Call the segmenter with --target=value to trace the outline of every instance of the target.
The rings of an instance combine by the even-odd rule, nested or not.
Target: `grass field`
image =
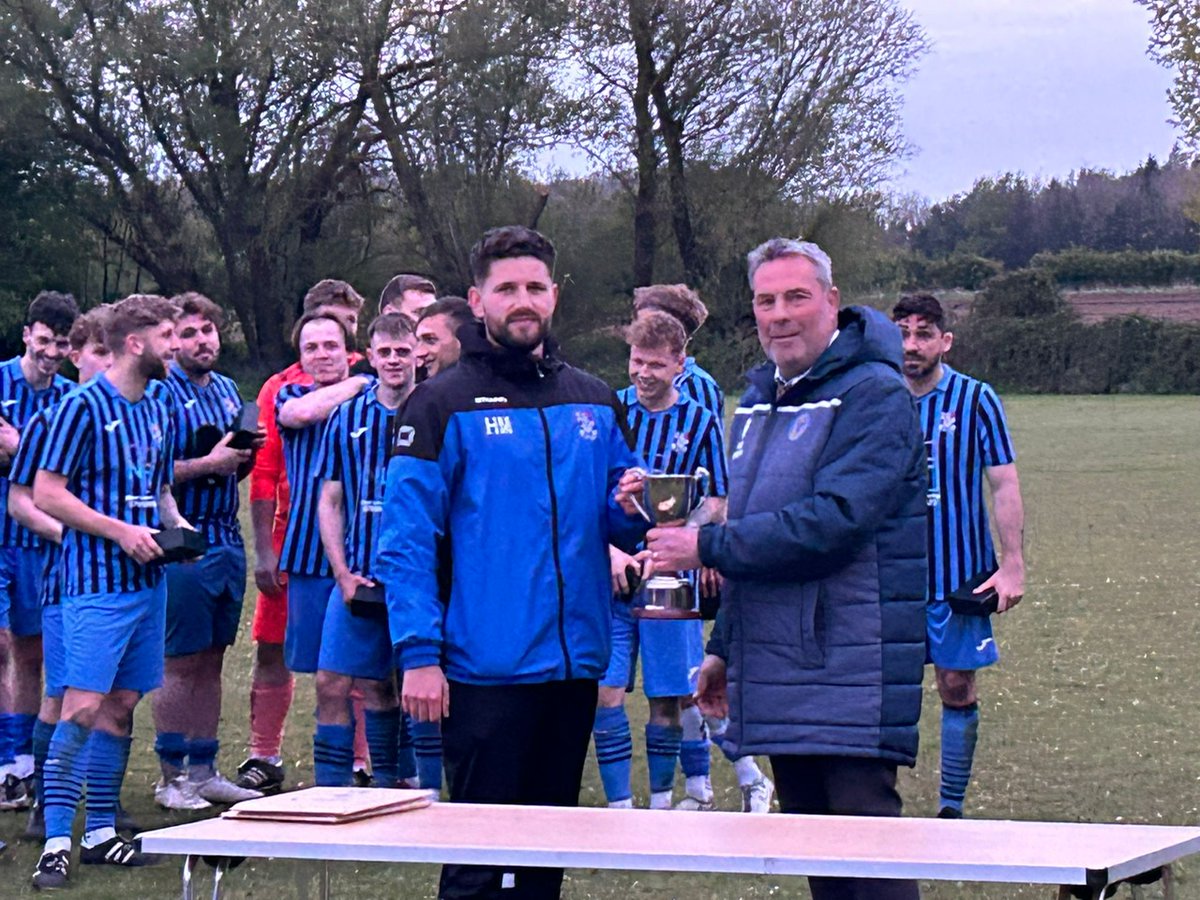
[[[1196,398],[1019,397],[1008,400],[1027,512],[1028,599],[996,624],[1003,662],[980,678],[982,727],[968,814],[975,817],[1173,824],[1195,823],[1200,802],[1200,763],[1195,746],[1197,707],[1196,635],[1200,634],[1200,543],[1195,528],[1200,505],[1200,413]],[[676,897],[702,898],[808,896],[800,879],[571,871],[563,895],[572,898]],[[341,864],[333,866],[334,896],[361,898],[431,896],[436,882],[436,868]],[[76,869],[71,897],[122,900],[177,896],[179,868],[174,861],[141,873]],[[316,896],[316,866],[252,860],[228,875],[228,896],[274,898]],[[231,772],[244,752],[251,647],[246,629],[228,657],[222,761]],[[154,809],[150,787],[156,775],[149,707],[144,703],[138,713],[137,738],[123,800],[147,828],[186,820]],[[935,694],[927,689],[920,764],[903,775],[902,790],[909,815],[932,815],[937,793],[938,708]],[[38,847],[15,841],[24,818],[0,813],[0,837],[11,844],[0,860],[0,897],[32,896],[28,884]],[[285,749],[292,781],[311,780],[312,686],[300,677]],[[1048,887],[941,883],[924,886],[928,898],[1053,897]],[[737,790],[728,765],[715,760],[714,779],[721,808],[737,809]],[[1200,860],[1179,870],[1178,897],[1200,899]],[[594,766],[589,764],[581,802],[598,806],[603,800]],[[630,707],[638,736],[644,705],[635,700]],[[644,780],[644,757],[636,757],[635,777]]]

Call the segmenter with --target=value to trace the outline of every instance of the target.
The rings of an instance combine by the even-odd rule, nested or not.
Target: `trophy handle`
[[[633,504],[639,513],[647,522],[653,526],[656,522],[648,513],[634,494],[630,494],[630,499]],[[646,474],[643,470],[637,469],[643,476]]]
[[[704,466],[699,466],[695,471],[693,476],[698,482],[702,482],[702,487],[698,492],[698,498],[697,507],[703,501],[711,487],[711,474]]]

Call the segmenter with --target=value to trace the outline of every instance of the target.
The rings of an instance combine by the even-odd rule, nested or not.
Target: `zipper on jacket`
[[[551,504],[552,526],[552,542],[558,598],[558,633],[565,666],[566,680],[572,680],[572,666],[565,631],[565,589],[560,556],[559,534],[557,518],[557,498],[553,471],[549,424],[543,409],[538,408],[538,412],[544,432],[545,446],[546,472]]]

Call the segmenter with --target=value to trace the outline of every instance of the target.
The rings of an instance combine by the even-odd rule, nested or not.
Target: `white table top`
[[[439,803],[429,808],[340,825],[242,821],[216,818],[141,834],[143,848],[150,853],[393,862],[455,863],[638,870],[697,871],[778,875],[816,875],[1077,885],[1103,877],[1110,883],[1200,852],[1200,828],[1188,827],[906,818],[758,815],[733,813],[532,807]]]

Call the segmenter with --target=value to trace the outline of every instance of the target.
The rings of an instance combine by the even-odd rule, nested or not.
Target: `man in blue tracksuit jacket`
[[[557,298],[553,246],[536,231],[516,226],[490,230],[472,250],[469,301],[481,323],[460,328],[461,362],[417,387],[398,416],[377,555],[377,574],[386,588],[391,634],[402,673],[403,710],[419,721],[443,721],[444,759],[451,801],[574,806],[578,797],[601,676],[608,665],[610,649],[610,543],[632,551],[645,531],[629,495],[640,488],[639,460],[630,448],[617,397],[604,383],[556,359],[548,328]],[[439,892],[440,897],[558,897],[563,870],[445,866]],[[439,589],[449,568],[448,597]]]
[[[900,332],[880,312],[860,307],[839,308],[828,256],[814,244],[775,238],[749,254],[755,323],[769,362],[749,373],[751,386],[735,414],[727,443],[731,453],[726,524],[649,531],[648,544],[655,567],[686,569],[702,564],[716,568],[725,578],[722,607],[699,678],[698,699],[705,713],[730,716],[724,740],[732,754],[769,754],[783,813],[895,816],[902,811],[896,784],[897,764],[915,764],[925,646],[926,549],[924,445],[918,415],[902,375]],[[911,900],[919,895],[916,882],[810,878],[814,900]]]

